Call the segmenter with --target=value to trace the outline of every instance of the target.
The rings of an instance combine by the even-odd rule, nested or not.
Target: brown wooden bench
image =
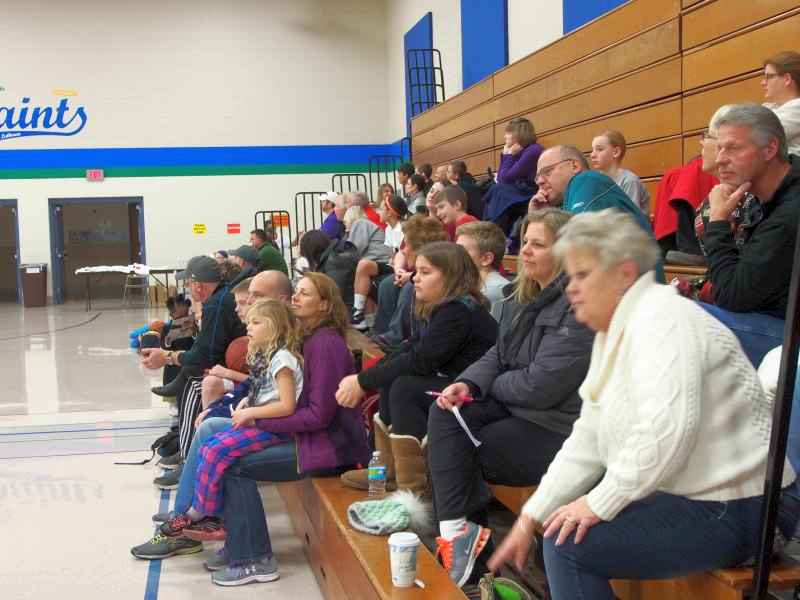
[[[328,600],[422,600],[426,599],[445,600],[465,600],[465,596],[424,545],[419,546],[417,562],[417,578],[424,582],[425,588],[397,588],[392,585],[389,560],[387,537],[370,535],[354,530],[347,519],[346,510],[352,502],[368,499],[365,492],[344,487],[337,478],[313,478],[279,485],[279,491],[287,507],[294,529],[303,542],[304,550],[324,597]]]
[[[683,279],[687,279],[695,277],[700,277],[706,275],[707,269],[706,267],[685,266],[681,265],[667,264],[664,267],[665,276],[667,283],[671,282],[674,278]]]
[[[612,586],[619,600],[744,600],[746,593],[751,590],[753,575],[753,568],[733,568],[716,570],[668,580],[612,580]],[[800,584],[800,563],[788,557],[779,557],[773,566],[770,577],[770,590],[783,590],[792,589]],[[523,505],[536,490],[536,486],[518,487],[491,485],[494,497],[515,514],[520,514]]]

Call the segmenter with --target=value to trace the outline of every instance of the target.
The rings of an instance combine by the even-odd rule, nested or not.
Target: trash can
[[[46,306],[47,292],[47,263],[30,263],[20,265],[24,307],[41,307]]]

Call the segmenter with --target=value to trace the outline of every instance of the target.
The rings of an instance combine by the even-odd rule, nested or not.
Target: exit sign
[[[104,173],[103,169],[86,169],[86,177],[87,181],[94,182],[99,182],[104,180]]]

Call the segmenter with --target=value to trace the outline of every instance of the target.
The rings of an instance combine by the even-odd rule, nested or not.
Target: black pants
[[[425,394],[426,391],[441,391],[451,383],[451,379],[434,376],[413,376],[405,375],[396,379],[389,385],[381,389],[379,401],[379,414],[381,419],[387,426],[392,424],[392,433],[402,435],[411,435],[421,440],[426,436],[428,425],[428,414],[431,404],[435,401],[435,397]]]
[[[451,412],[432,407],[428,418],[428,461],[432,482],[437,519],[441,521],[465,517],[484,508],[491,496],[486,482],[515,486],[537,485],[567,437],[520,418],[514,417],[503,404],[490,397],[484,400],[462,406],[461,414],[473,434],[482,444],[476,449]]]

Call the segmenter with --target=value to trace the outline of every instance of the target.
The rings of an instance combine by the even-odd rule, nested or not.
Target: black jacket
[[[740,251],[736,246],[731,228],[727,221],[712,221],[706,226],[705,243],[714,302],[722,308],[737,312],[760,312],[785,320],[794,253],[800,216],[800,158],[790,155],[791,167],[770,201],[764,204],[755,203],[754,210],[744,218],[753,222]]]
[[[220,284],[209,298],[203,302],[201,328],[190,350],[181,355],[180,362],[182,366],[196,366],[208,368],[217,364],[224,364],[225,352],[228,346],[233,340],[246,334],[246,327],[241,321],[235,311],[235,301],[233,296],[226,285]]]
[[[457,380],[466,382],[478,396],[490,396],[506,406],[512,415],[530,421],[557,433],[569,435],[581,409],[581,401],[577,390],[588,372],[594,335],[589,328],[577,322],[562,289],[564,282],[563,277],[554,280],[532,303],[521,305],[512,299],[505,300],[501,306],[500,329],[497,343],[480,359],[458,376]]]
[[[471,298],[461,298],[444,302],[433,310],[428,322],[423,325],[420,331],[402,352],[392,355],[358,375],[359,384],[366,389],[376,389],[390,384],[398,377],[404,375],[418,375],[429,376],[440,374],[453,378],[485,353],[496,341],[498,328],[497,323],[486,308]]]

